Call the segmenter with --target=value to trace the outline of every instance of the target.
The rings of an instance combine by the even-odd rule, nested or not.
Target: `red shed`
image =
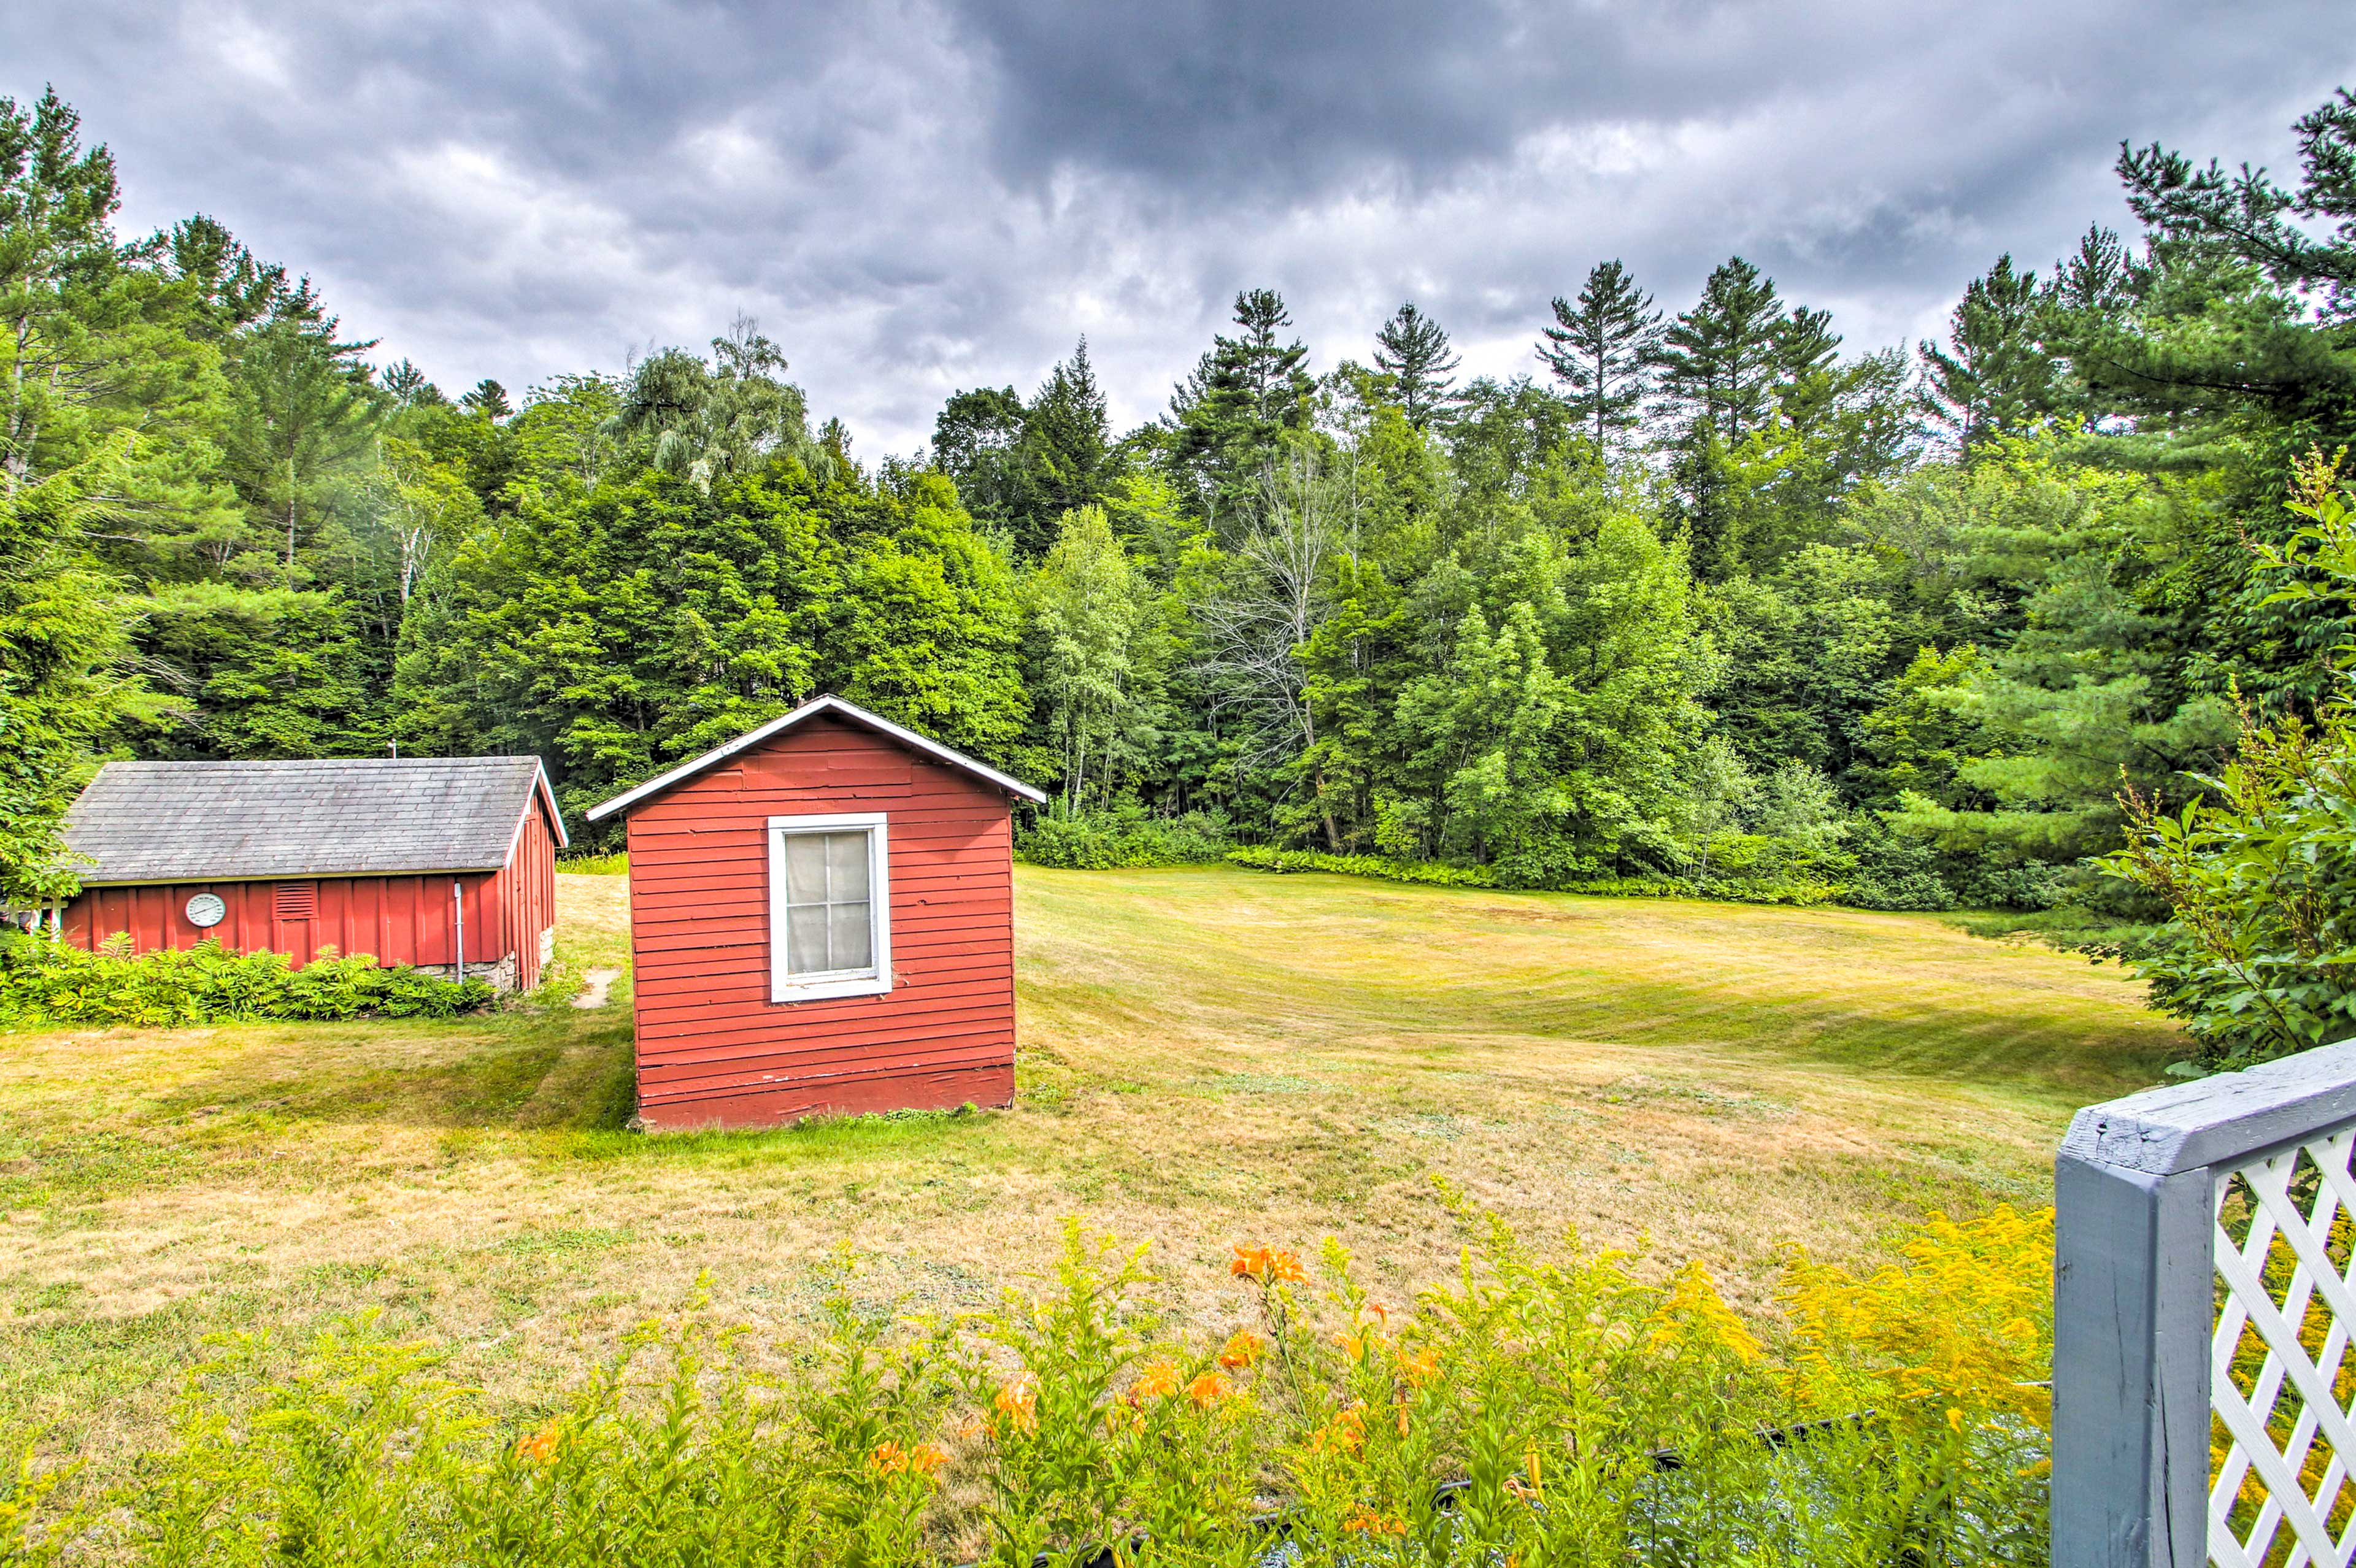
[[[823,697],[589,811],[590,821],[627,815],[639,1115],[649,1129],[774,1125],[814,1115],[1012,1103],[1014,1062],[1011,799],[1044,800],[1039,790],[837,698]]]
[[[127,933],[135,951],[188,947],[211,935],[236,951],[274,950],[307,965],[324,948],[448,973],[461,961],[467,975],[506,988],[532,988],[550,957],[554,924],[554,851],[567,841],[543,769],[532,756],[107,763],[66,816],[66,845],[81,858],[82,890],[62,912],[65,938],[84,948]]]

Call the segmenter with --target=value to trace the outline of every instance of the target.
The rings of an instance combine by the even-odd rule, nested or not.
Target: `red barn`
[[[1014,1062],[1011,800],[1045,798],[1029,785],[836,698],[823,697],[589,811],[591,822],[626,814],[632,917],[639,1118],[648,1129],[774,1125],[814,1115],[1012,1103]]]
[[[534,757],[489,757],[107,763],[70,809],[63,827],[84,888],[62,911],[65,939],[86,948],[127,933],[135,951],[188,947],[210,935],[235,951],[279,951],[305,965],[324,948],[448,973],[456,967],[504,988],[532,988],[549,959],[554,927],[554,851],[567,840],[541,765]]]

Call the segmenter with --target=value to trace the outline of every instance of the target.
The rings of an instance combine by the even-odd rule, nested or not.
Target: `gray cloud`
[[[2192,3],[1891,6],[1866,2],[1258,5],[1219,0],[1133,7],[920,0],[859,7],[603,0],[490,6],[432,0],[329,8],[277,0],[22,0],[0,16],[0,90],[25,97],[52,80],[122,160],[133,227],[209,210],[266,254],[312,272],[348,324],[454,386],[619,366],[634,348],[706,339],[743,309],[784,344],[818,411],[844,414],[869,452],[912,448],[954,387],[1033,381],[1086,331],[1124,421],[1151,416],[1245,285],[1282,288],[1320,364],[1365,353],[1374,325],[1409,295],[1451,325],[1476,371],[1523,370],[1547,300],[1616,254],[1675,308],[1734,251],[1766,266],[1790,296],[1830,306],[1855,347],[1922,336],[1999,250],[2042,266],[2092,221],[2125,219],[2107,167],[2121,137],[2286,164],[2289,120],[2353,72],[2340,5],[2303,0],[2254,8]]]

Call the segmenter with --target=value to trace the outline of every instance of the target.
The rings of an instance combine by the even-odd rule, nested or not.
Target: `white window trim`
[[[881,813],[770,816],[767,820],[768,928],[772,1002],[784,1003],[886,993],[893,988],[890,946],[890,900],[887,817]],[[868,829],[873,965],[860,971],[798,978],[788,976],[787,953],[785,839],[793,834]]]

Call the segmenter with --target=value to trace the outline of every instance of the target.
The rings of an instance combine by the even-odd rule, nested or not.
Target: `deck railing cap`
[[[2078,1112],[2061,1147],[2062,1156],[2152,1176],[2169,1176],[2242,1158],[2356,1119],[2356,1040],[2350,1040],[2229,1073],[2158,1087]]]

